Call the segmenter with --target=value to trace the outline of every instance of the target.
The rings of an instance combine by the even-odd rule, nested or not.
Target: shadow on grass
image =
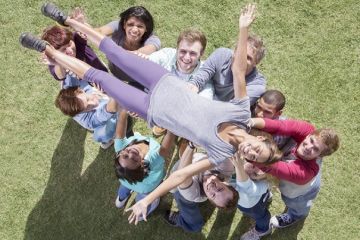
[[[294,240],[298,239],[298,235],[302,229],[304,225],[305,220],[301,220],[289,227],[282,229],[276,229],[273,231],[271,235],[265,236],[260,239],[262,239],[266,240],[267,239],[275,239],[280,240],[284,239],[289,240]],[[245,215],[243,215],[240,222],[238,224],[233,234],[229,239],[233,240],[238,239],[246,232],[252,227],[255,225],[255,221]]]
[[[82,172],[84,156],[84,145],[87,132],[71,119],[69,118],[51,161],[50,176],[44,194],[29,215],[27,220],[24,239],[28,240],[33,239],[39,240],[46,239],[58,240],[69,239],[189,239],[204,239],[204,235],[186,233],[179,229],[171,227],[161,220],[163,212],[171,205],[171,198],[167,197],[163,198],[159,208],[152,214],[147,223],[141,222],[136,226],[127,224],[127,215],[123,210],[116,209],[113,202],[118,188],[118,182],[113,171],[113,162],[114,152],[110,149],[105,151],[101,149],[96,157],[86,170]]]
[[[271,236],[267,238],[263,238],[266,239],[281,239],[294,240],[298,239],[298,235],[302,229],[304,225],[306,219],[302,219],[291,226],[283,229],[277,229],[274,231],[273,232]]]

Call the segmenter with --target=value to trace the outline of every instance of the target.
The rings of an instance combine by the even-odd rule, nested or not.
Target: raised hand
[[[243,157],[239,152],[238,150],[230,159],[235,168],[243,168],[245,161]]]
[[[86,23],[86,18],[85,13],[83,9],[79,7],[75,7],[77,8],[74,8],[70,14],[70,17],[75,20],[82,23]]]
[[[254,4],[248,4],[248,5],[244,7],[241,11],[241,13],[239,19],[239,26],[240,28],[244,27],[246,28],[250,26],[253,21],[254,21],[256,17],[255,15],[256,9],[256,5]]]
[[[139,201],[131,207],[125,210],[125,212],[131,211],[130,216],[129,214],[128,220],[130,224],[134,223],[136,226],[138,223],[141,219],[141,217],[146,221],[148,220],[146,219],[147,213],[147,209],[148,203],[147,205],[144,199]]]

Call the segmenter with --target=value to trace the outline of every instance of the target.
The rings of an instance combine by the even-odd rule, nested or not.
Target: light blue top
[[[149,55],[149,60],[150,60],[160,65],[181,79],[187,82],[190,80],[190,79],[199,69],[202,65],[204,63],[200,61],[197,65],[193,72],[187,74],[185,73],[180,72],[177,67],[176,61],[176,57],[177,51],[175,48],[163,48]],[[205,97],[209,99],[213,99],[214,92],[213,85],[209,81],[199,93],[199,95]]]
[[[73,119],[79,124],[86,129],[94,131],[93,137],[94,141],[99,142],[106,143],[110,141],[114,136],[116,128],[117,117],[117,113],[112,113],[107,111],[106,109],[109,99],[106,95],[99,92],[99,96],[101,96],[98,106],[90,111],[82,112],[74,116]],[[86,94],[90,94],[98,92],[97,90],[90,85],[85,81],[80,81],[75,77],[69,75],[68,74],[63,82],[62,88],[66,89],[67,88],[75,86],[79,86]]]
[[[248,179],[248,180],[244,182],[236,181],[236,190],[237,190],[239,194],[239,198],[238,205],[239,205],[244,208],[250,208],[254,206],[258,203],[264,193],[265,194],[268,190],[268,184],[266,180],[254,181],[249,178]]]
[[[147,176],[140,182],[132,184],[127,181],[128,180],[119,179],[120,183],[127,188],[132,190],[138,193],[148,193],[154,190],[160,183],[165,176],[164,165],[165,161],[163,157],[159,153],[160,145],[155,139],[151,137],[143,136],[139,133],[135,133],[134,136],[128,138],[116,139],[114,141],[114,147],[116,152],[120,151],[127,147],[133,140],[140,141],[146,140],[149,144],[149,152],[145,155],[144,159],[149,165],[149,171]]]

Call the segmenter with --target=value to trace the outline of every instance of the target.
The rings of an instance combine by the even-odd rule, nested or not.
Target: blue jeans
[[[312,206],[312,202],[316,197],[320,189],[320,186],[314,186],[310,191],[303,195],[299,196],[295,198],[289,198],[283,195],[281,195],[283,200],[285,204],[288,208],[287,213],[293,218],[291,219],[298,220],[304,218],[309,214],[311,206]]]
[[[177,191],[173,194],[176,201],[178,209],[179,209],[179,217],[178,217],[176,226],[178,226],[189,232],[200,232],[204,224],[204,221],[197,203],[186,200],[179,192],[180,191]]]
[[[252,218],[256,221],[255,229],[259,232],[263,233],[269,230],[269,226],[271,215],[267,208],[267,202],[270,196],[270,192],[268,191],[264,193],[256,205],[250,208],[245,208],[238,205],[239,210],[245,214],[246,215]]]
[[[124,186],[120,185],[119,189],[118,190],[118,195],[120,200],[122,200],[130,196],[131,192],[132,191]],[[147,216],[156,209],[160,202],[154,201],[148,206],[147,211]],[[146,197],[149,193],[137,193],[135,200],[137,202]]]

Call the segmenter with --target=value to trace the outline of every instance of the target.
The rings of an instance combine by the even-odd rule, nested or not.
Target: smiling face
[[[258,139],[260,138],[254,137],[248,137],[248,138],[243,141],[243,142],[239,144],[238,149],[238,150],[243,157],[244,157],[246,161],[252,161],[257,162],[264,163],[268,161],[271,153],[269,147],[262,141]]]
[[[197,66],[202,55],[203,48],[200,42],[199,41],[191,42],[185,39],[184,39],[179,42],[177,49],[176,61],[178,70],[184,73],[191,73],[196,67]]]
[[[281,111],[277,111],[276,106],[277,105],[266,103],[263,98],[260,98],[255,107],[255,117],[262,118],[268,118],[273,119],[277,118],[281,115]]]
[[[229,201],[229,200],[233,198],[233,193],[229,188],[229,186],[219,180],[217,176],[213,175],[205,175],[203,179],[203,187],[205,194],[209,200],[211,200],[216,206],[221,207],[225,207]]]
[[[324,143],[320,140],[320,138],[314,135],[309,135],[301,142],[297,149],[297,155],[304,160],[311,160],[315,159],[320,156],[323,151],[324,151],[326,147]]]
[[[141,150],[137,144],[134,144],[127,147],[121,151],[119,152],[119,156],[118,161],[119,163],[122,167],[130,169],[130,170],[134,170],[142,166],[144,156],[141,155]]]
[[[84,111],[88,111],[93,109],[99,105],[99,99],[98,95],[94,94],[87,94],[82,89],[76,97],[81,100],[83,105]]]
[[[132,43],[140,43],[144,34],[146,31],[146,26],[143,21],[136,17],[130,17],[124,24],[123,28],[126,35],[126,40]]]

